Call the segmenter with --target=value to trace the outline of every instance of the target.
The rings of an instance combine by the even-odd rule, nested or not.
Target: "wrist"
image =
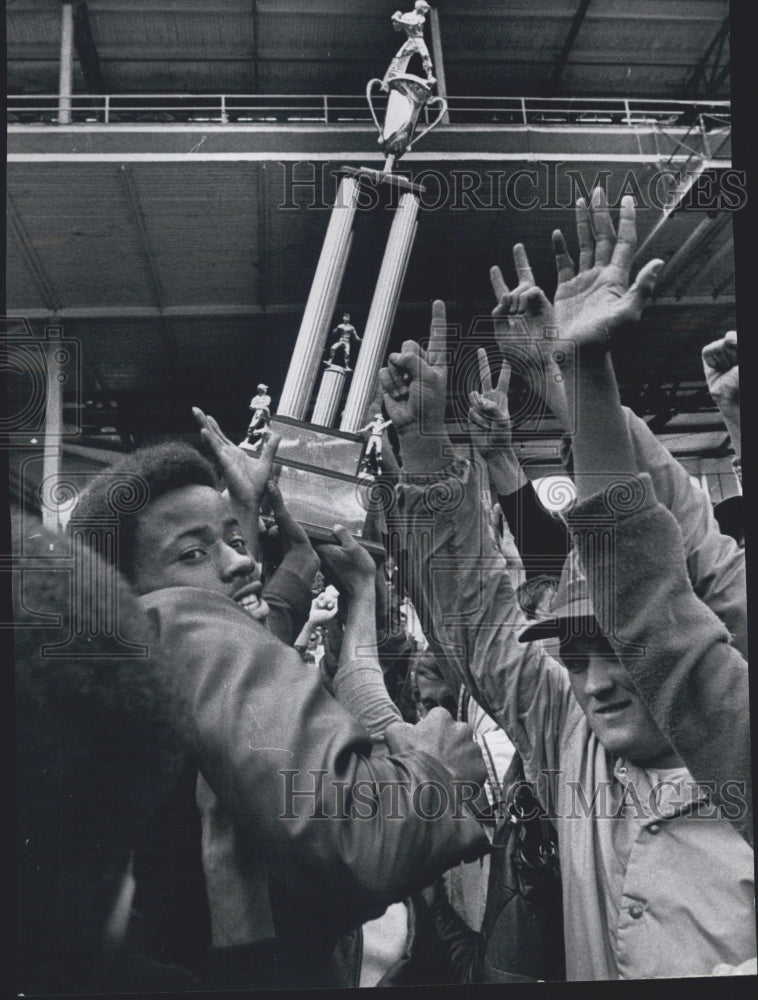
[[[403,471],[409,473],[418,473],[436,471],[448,465],[454,456],[451,442],[446,430],[442,427],[430,433],[421,434],[416,426],[399,435],[401,457],[403,462]]]

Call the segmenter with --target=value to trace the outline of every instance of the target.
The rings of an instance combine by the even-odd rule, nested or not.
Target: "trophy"
[[[368,511],[372,510],[371,477],[366,475],[365,442],[359,433],[365,429],[368,410],[376,395],[377,376],[385,354],[416,231],[419,197],[425,190],[392,171],[397,160],[410,149],[421,110],[435,104],[439,110],[436,119],[421,132],[419,138],[440,122],[447,109],[446,101],[433,95],[432,63],[423,38],[424,18],[430,7],[424,0],[416,0],[413,12],[396,12],[391,19],[396,30],[406,32],[407,39],[390,64],[383,80],[370,80],[366,94],[386,159],[383,169],[341,167],[338,190],[276,414],[271,419],[271,428],[282,436],[277,455],[280,488],[291,513],[315,539],[331,537],[331,528],[336,518],[369,547],[373,547],[363,535]],[[397,203],[354,369],[329,363],[322,375],[309,423],[306,419],[314,393],[351,246],[355,215],[363,185],[390,185],[396,189]],[[380,125],[370,97],[376,83],[388,94],[384,126]],[[407,73],[408,62],[415,53],[421,57],[426,79]]]

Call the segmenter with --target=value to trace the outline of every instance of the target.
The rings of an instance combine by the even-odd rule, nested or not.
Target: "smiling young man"
[[[170,795],[155,830],[160,844],[148,845],[136,869],[136,907],[146,918],[144,931],[160,954],[182,962],[211,987],[295,987],[340,985],[331,958],[337,938],[436,877],[461,858],[471,859],[486,850],[487,839],[469,809],[452,795],[437,820],[430,822],[429,786],[452,788],[457,778],[469,784],[469,800],[485,779],[485,767],[467,729],[438,710],[416,728],[389,721],[383,747],[322,687],[318,674],[304,667],[298,653],[264,626],[268,601],[261,595],[260,566],[248,550],[241,520],[257,527],[257,517],[246,517],[240,490],[232,490],[234,451],[224,469],[231,496],[220,494],[211,466],[191,447],[180,442],[137,451],[112,468],[113,482],[126,475],[140,478],[148,498],[144,507],[120,517],[119,563],[155,628],[155,648],[168,662],[182,703],[190,751],[185,786]],[[339,589],[349,598],[344,648],[374,642],[374,562],[344,533],[335,533],[344,571]],[[109,480],[107,476],[79,501],[77,519],[96,518],[108,509]],[[260,460],[243,455],[241,468],[258,470]],[[307,597],[303,617],[307,617],[312,594],[301,580]],[[293,642],[302,622],[289,628]]]

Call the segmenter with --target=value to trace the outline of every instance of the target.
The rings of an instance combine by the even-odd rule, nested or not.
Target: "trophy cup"
[[[367,513],[372,510],[370,481],[361,465],[366,444],[358,432],[366,425],[367,410],[376,396],[377,375],[385,354],[416,231],[419,196],[425,189],[392,172],[395,164],[411,146],[421,110],[433,104],[439,108],[438,116],[420,133],[419,138],[439,123],[447,108],[445,100],[432,94],[432,64],[422,36],[427,2],[417,0],[413,12],[392,15],[393,26],[409,36],[392,61],[383,80],[370,80],[366,94],[386,159],[383,169],[341,167],[338,190],[276,414],[270,424],[282,437],[277,454],[280,488],[291,513],[315,539],[330,537],[335,517],[370,548],[372,544],[363,537]],[[350,251],[354,220],[362,184],[388,184],[397,189],[397,203],[353,373],[346,367],[331,365],[323,372],[310,423],[306,421]],[[389,94],[384,126],[380,125],[370,97],[376,83]],[[427,79],[406,73],[409,60],[416,52],[421,56]],[[340,408],[349,382],[347,396],[340,419]]]

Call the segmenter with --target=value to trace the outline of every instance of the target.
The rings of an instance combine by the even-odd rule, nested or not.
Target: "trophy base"
[[[379,556],[385,553],[381,545],[364,537],[367,516],[372,507],[366,491],[373,481],[360,473],[366,442],[359,436],[281,416],[271,418],[271,429],[281,436],[276,459],[277,481],[288,510],[303,527],[310,538],[316,541],[334,541],[332,530],[335,524],[342,524],[369,551]]]

